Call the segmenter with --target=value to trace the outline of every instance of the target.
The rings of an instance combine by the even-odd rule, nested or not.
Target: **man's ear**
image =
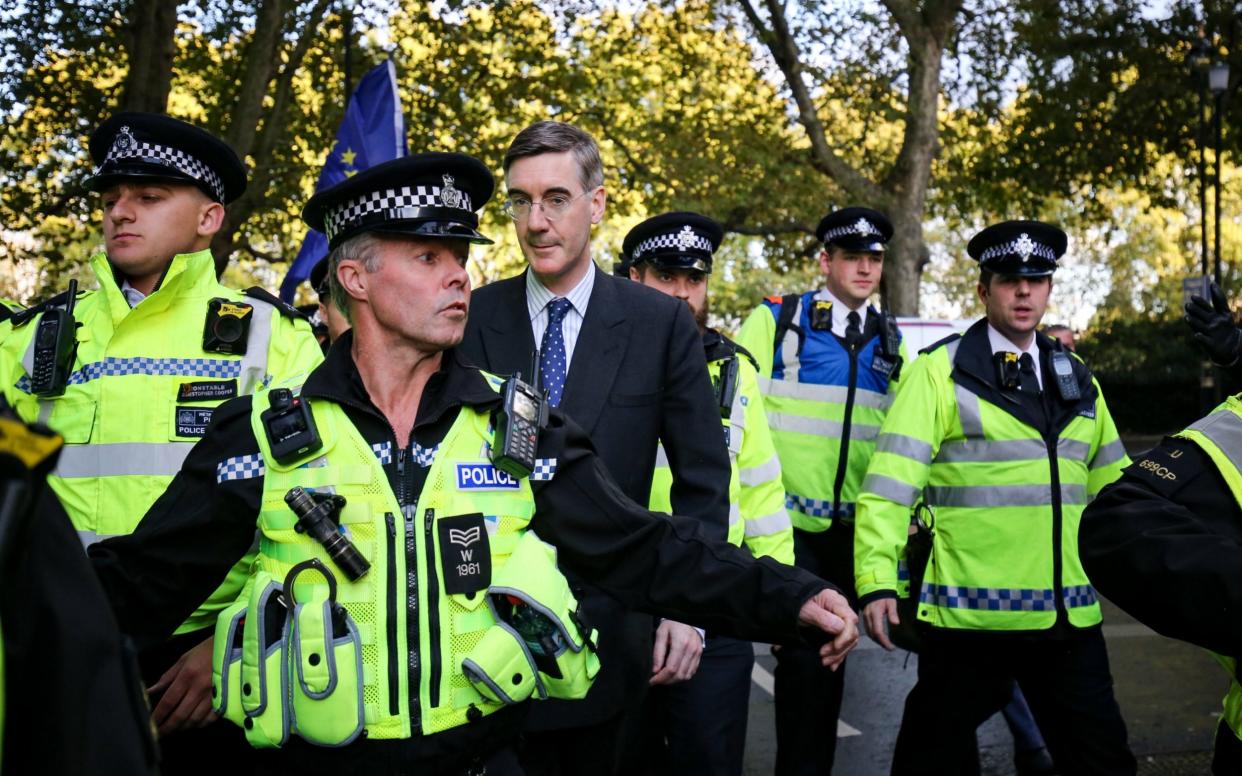
[[[604,215],[606,203],[606,191],[603,186],[599,186],[591,195],[591,224],[599,224]]]
[[[226,211],[224,205],[218,202],[208,200],[200,209],[199,221],[197,231],[198,236],[209,237],[215,235],[223,226]]]
[[[828,250],[825,248],[820,251],[818,259],[821,271],[825,277],[830,276],[831,262],[831,257]]]
[[[988,299],[988,287],[981,281],[977,283],[976,290],[978,297],[983,305],[986,307]]]
[[[638,282],[642,282],[642,273],[639,268],[635,266],[630,266],[628,272],[629,270],[629,276],[632,281]]]
[[[360,261],[348,259],[341,260],[337,268],[337,281],[348,296],[356,300],[365,301],[369,298],[369,274]]]

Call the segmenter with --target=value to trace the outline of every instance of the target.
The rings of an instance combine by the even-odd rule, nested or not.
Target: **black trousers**
[[[740,776],[743,766],[754,652],[751,642],[710,635],[696,675],[688,682],[652,688],[648,696],[647,731],[647,749],[651,756],[646,772],[679,775],[702,774],[706,776]]]
[[[777,663],[774,675],[774,686],[777,744],[776,774],[780,776],[824,776],[831,773],[837,740],[836,731],[843,696],[846,667],[845,662],[834,672],[822,666],[817,651],[798,645],[785,645],[776,651]],[[853,527],[838,523],[824,533],[814,533],[794,530],[795,564],[837,585],[855,606],[853,566]]]
[[[589,726],[549,731],[526,731],[518,754],[524,772],[533,776],[575,776],[582,773],[591,776],[608,776],[622,772],[622,758],[626,755],[620,742],[637,740],[638,733],[627,729],[628,722],[637,715],[619,713],[605,722]]]
[[[975,632],[950,632],[928,629],[924,650],[919,654],[918,681],[907,698],[892,769],[893,775],[932,774],[938,776],[977,773],[978,763],[964,754],[972,751],[976,728],[1008,700],[1015,679],[1027,700],[1060,773],[1070,776],[1085,775],[1136,774],[1136,761],[1128,746],[1126,729],[1115,700],[1105,644],[1099,627],[1057,638],[1011,637]]]
[[[1212,764],[1212,775],[1217,776],[1237,776],[1242,773],[1242,743],[1227,725],[1222,721],[1218,726],[1215,738],[1215,746]]]

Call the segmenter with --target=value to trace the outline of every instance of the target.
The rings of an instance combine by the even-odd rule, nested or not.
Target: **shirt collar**
[[[864,325],[870,312],[870,305],[865,302],[855,310],[853,310],[835,296],[827,287],[823,287],[816,294],[814,299],[832,302],[832,326],[834,330],[844,330],[848,324],[848,313],[855,311],[859,313],[860,319],[859,323],[860,327]]]
[[[533,272],[528,269],[526,273],[526,294],[529,318],[533,320],[544,311],[550,301],[557,296],[543,285]],[[593,261],[580,282],[565,296],[579,314],[584,316],[592,293],[596,271]]]
[[[139,303],[145,299],[147,295],[133,287],[127,279],[122,282],[121,291],[123,296],[131,308],[136,307]]]
[[[1019,354],[1028,353],[1038,364],[1038,352],[1037,337],[1033,337],[1030,346],[1025,349],[1020,348],[1001,333],[989,322],[987,325],[988,337],[992,352],[1010,352]]]

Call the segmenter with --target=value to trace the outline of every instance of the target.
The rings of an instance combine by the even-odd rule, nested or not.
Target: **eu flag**
[[[386,60],[363,76],[349,100],[344,118],[316,185],[316,193],[337,184],[361,170],[408,154],[404,122],[397,91],[395,68],[391,60]],[[325,234],[310,229],[280,288],[280,297],[287,302],[293,302],[298,285],[309,276],[315,264],[329,252]]]

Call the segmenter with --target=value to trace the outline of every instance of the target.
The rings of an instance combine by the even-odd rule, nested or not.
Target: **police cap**
[[[659,269],[688,269],[711,273],[713,255],[723,239],[724,231],[722,225],[707,217],[693,212],[670,212],[647,219],[630,230],[622,244],[622,262],[629,266],[636,266],[647,262]]]
[[[991,225],[981,231],[970,240],[967,247],[968,254],[979,263],[981,268],[997,274],[1036,277],[1051,275],[1055,271],[1059,259],[1065,252],[1067,245],[1067,236],[1062,230],[1049,224],[1031,220],[1014,220]]]
[[[816,229],[816,237],[827,246],[836,246],[848,251],[875,252],[884,252],[888,241],[892,236],[893,228],[887,217],[879,211],[863,207],[847,207],[830,213],[821,220]]]
[[[163,114],[130,112],[122,112],[109,117],[91,135],[88,148],[96,168],[85,184],[91,191],[100,191],[127,180],[150,179],[195,185],[214,201],[226,204],[238,198],[246,189],[246,171],[236,153],[224,142],[203,129]]]
[[[312,269],[309,276],[309,282],[312,289],[321,296],[325,295],[328,289],[326,284],[328,267],[328,260],[326,256],[316,263]]]
[[[429,152],[399,158],[373,166],[312,197],[302,211],[302,219],[312,228],[325,232],[332,250],[351,237],[367,232],[466,240],[473,243],[489,244],[493,242],[478,232],[478,211],[490,198],[494,190],[492,174],[482,162],[465,154]]]

